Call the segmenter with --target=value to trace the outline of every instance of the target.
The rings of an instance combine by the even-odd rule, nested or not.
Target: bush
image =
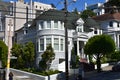
[[[60,73],[60,71],[56,70],[51,70],[45,71],[39,72],[41,71],[34,69],[36,68],[23,68],[25,69],[21,69],[21,70],[33,73],[40,75],[46,76],[58,73]]]
[[[60,71],[56,70],[48,70],[50,71],[45,71],[37,73],[40,75],[46,76],[58,73],[60,73]]]

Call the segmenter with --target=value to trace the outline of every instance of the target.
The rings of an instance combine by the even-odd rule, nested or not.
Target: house
[[[101,15],[105,13],[105,9],[102,7],[104,7],[104,3],[95,3],[97,4],[88,5],[87,8],[88,10],[92,10],[95,14],[96,12],[96,15]]]
[[[64,20],[64,11],[52,10],[54,9],[46,11],[44,13],[40,15],[36,18],[35,19],[31,25],[32,26],[27,27],[26,25],[22,28],[16,31],[16,40],[18,44],[23,44],[29,41],[32,41],[36,46],[36,65],[38,65],[40,60],[41,60],[41,56],[46,49],[47,45],[51,44],[54,50],[55,54],[55,59],[52,61],[51,66],[50,68],[60,70],[65,71],[65,65],[64,67],[65,57],[65,37]],[[93,30],[89,32],[85,32],[83,24],[84,24],[84,22],[77,14],[70,12],[72,13],[68,13],[67,21],[69,22],[67,23],[68,29],[68,59],[70,62],[71,56],[71,51],[73,47],[78,47],[76,48],[77,56],[78,54],[81,58],[85,58],[87,57],[84,53],[83,49],[84,45],[89,38],[95,35],[99,34],[99,31],[97,34],[93,32],[95,31]]]
[[[107,13],[102,15],[93,17],[93,19],[97,21],[100,25],[100,26],[102,30],[104,35],[105,34],[110,35],[112,37],[116,44],[117,50],[120,50],[120,12],[119,12],[116,10],[112,11],[111,13]]]

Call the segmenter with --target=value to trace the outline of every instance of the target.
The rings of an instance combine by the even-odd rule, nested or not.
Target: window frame
[[[43,51],[44,50],[44,38],[42,38],[40,39],[40,43],[39,43],[39,51]],[[42,48],[41,47],[42,46]],[[42,40],[43,40],[43,41]],[[41,41],[42,41],[42,42]]]
[[[59,38],[54,38],[54,49],[55,51],[59,51]],[[57,47],[57,48],[56,49],[56,47]]]

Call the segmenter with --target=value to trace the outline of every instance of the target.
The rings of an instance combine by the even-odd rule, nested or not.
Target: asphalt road
[[[120,72],[114,72],[112,71],[112,67],[113,65],[105,67],[104,67],[102,72],[101,73],[93,72],[89,73],[84,76],[86,76],[85,80],[120,80]]]
[[[100,74],[90,77],[89,77],[86,79],[84,80],[120,80],[120,72],[116,72],[109,71],[105,72],[104,72]]]

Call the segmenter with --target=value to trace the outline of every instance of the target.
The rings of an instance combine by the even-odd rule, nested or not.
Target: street
[[[84,78],[86,78],[83,80],[120,80],[120,72],[115,72],[111,71],[112,67],[112,65],[102,68],[103,71],[99,73],[98,74],[96,70],[94,71],[89,72],[85,72]],[[34,78],[36,77],[32,77],[32,79],[29,75],[21,74],[22,73],[12,71],[14,74],[14,80],[17,80],[15,79],[20,80],[39,80]],[[74,78],[75,75],[72,75],[74,76],[69,79],[70,80],[75,80],[75,76]],[[62,79],[63,80],[66,78]]]
[[[86,76],[85,80],[120,80],[120,72],[113,72],[112,70],[112,66],[114,65],[112,65],[102,68],[103,71],[100,73],[95,72],[87,73]]]
[[[90,77],[84,80],[120,80],[120,72],[116,72],[108,71],[109,72],[104,72],[100,74]]]

